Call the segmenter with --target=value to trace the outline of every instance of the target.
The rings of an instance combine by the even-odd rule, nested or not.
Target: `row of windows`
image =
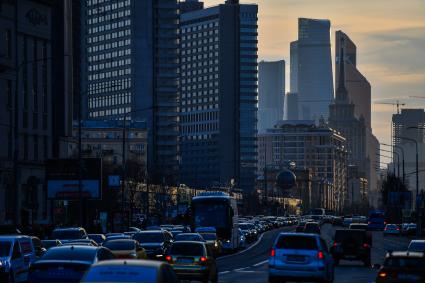
[[[130,19],[126,19],[121,21],[107,24],[93,27],[94,28],[88,28],[88,34],[95,34],[95,33],[107,31],[116,29],[126,27],[131,25],[131,21]]]
[[[129,48],[125,49],[122,49],[114,51],[101,54],[88,56],[88,62],[94,62],[103,60],[107,60],[115,58],[124,56],[131,55],[131,49]]]
[[[182,86],[182,91],[186,91],[186,90],[190,91],[191,90],[195,90],[199,88],[199,89],[206,88],[218,87],[218,81],[211,82],[211,81],[208,83],[207,83],[196,85],[192,85]]]
[[[218,21],[214,21],[216,22],[212,22],[196,25],[194,26],[182,27],[181,32],[184,33],[194,32],[209,28],[218,27],[219,25]]]
[[[182,55],[189,55],[204,52],[204,53],[209,51],[210,54],[214,52],[210,52],[214,50],[215,50],[214,55],[217,56],[218,56],[218,44],[213,44],[215,45],[211,45],[195,48],[190,48],[182,49],[181,54]],[[211,57],[210,55],[209,57]]]
[[[131,39],[127,39],[123,40],[115,41],[97,45],[90,47],[88,47],[88,53],[92,53],[119,47],[127,46],[131,44]]]
[[[126,17],[131,15],[131,10],[129,9],[121,11],[112,13],[102,16],[95,16],[87,20],[87,24],[91,25],[94,24],[102,23],[104,21],[109,21],[114,20],[120,18]]]
[[[206,59],[207,57],[205,56],[200,55],[196,56],[190,56],[181,58],[181,62],[183,63],[188,62],[195,61],[199,60],[203,58]],[[202,63],[203,66],[207,66],[217,64],[220,62],[216,56],[214,60],[210,59],[211,60],[203,60]]]
[[[183,78],[181,81],[182,84],[187,84],[205,81],[210,81],[214,79],[218,79],[219,77],[218,73],[211,74],[211,73],[208,75],[201,75],[202,72],[198,72],[200,76],[194,77],[192,76],[198,75],[198,73],[195,69],[192,73],[191,71],[186,72],[182,72],[182,76]],[[200,87],[203,85],[199,84],[198,83],[198,87]],[[206,87],[207,83],[204,83],[204,87]],[[218,71],[218,66],[217,69]],[[187,80],[186,78],[187,76]]]
[[[208,140],[213,138],[216,136],[213,134],[193,134],[191,135],[185,135],[184,140]]]
[[[181,130],[183,134],[186,134],[200,132],[205,132],[218,131],[219,127],[219,124],[217,123],[201,123],[203,124],[187,125],[189,126],[183,125],[181,126]]]
[[[92,36],[87,38],[87,42],[88,44],[95,43],[107,40],[114,39],[126,36],[130,36],[131,34],[131,30],[129,29],[124,29],[126,30],[115,31],[117,32],[108,33],[96,36]]]
[[[187,103],[187,105],[196,104],[206,103],[211,102],[209,103],[213,102],[213,100],[214,98],[214,101],[218,101],[218,97],[203,97],[205,98],[191,99],[187,99],[182,101],[182,105],[185,106]]]
[[[111,71],[100,73],[95,73],[91,75],[88,75],[88,81],[105,79],[116,77],[127,75],[130,75],[131,73],[131,68],[125,68],[127,69],[123,69]]]
[[[218,66],[213,66],[205,64],[203,63],[208,63],[205,61],[200,61],[198,62],[182,64],[181,69],[183,70],[182,73],[182,74],[186,74],[186,72],[184,71],[188,70],[188,75],[192,75],[192,70],[189,69],[195,69],[196,67],[196,70],[193,70],[193,75],[205,73],[203,74],[210,73],[215,72],[213,71],[218,72]]]
[[[88,66],[88,71],[101,71],[101,70],[113,68],[120,67],[128,65],[131,65],[131,59],[129,58],[125,59],[122,59],[113,61],[109,61],[109,62],[91,65]]]
[[[181,116],[181,122],[184,123],[189,123],[203,121],[207,121],[216,120],[219,118],[219,114],[218,110],[213,112],[195,113]]]
[[[129,93],[119,93],[121,94],[108,95],[100,97],[95,97],[89,98],[89,107],[90,109],[102,107],[106,107],[118,105],[127,104],[131,103],[131,94]]]
[[[196,91],[192,92],[186,91],[186,89],[183,91],[182,89],[182,98],[190,98],[191,96],[195,97],[200,96],[207,96],[211,98],[213,94],[217,94],[214,96],[214,100],[217,101],[218,101],[218,95],[219,91],[218,88],[213,89],[209,88],[201,91]]]
[[[88,14],[94,14],[101,13],[110,9],[114,9],[121,8],[125,6],[129,6],[130,4],[130,0],[103,0],[87,0],[86,4],[87,4],[88,7],[100,4],[107,3],[107,5],[102,6],[89,9],[90,13]]]
[[[110,80],[103,82],[91,83],[88,87],[89,93],[92,94],[96,94],[113,91],[117,91],[127,89],[131,87],[131,78],[124,78],[122,79]]]
[[[131,111],[131,107],[126,107],[122,108],[118,108],[110,109],[95,111],[90,112],[90,117],[97,118],[95,117],[100,117],[112,115],[118,115],[127,113]]]
[[[213,37],[212,35],[211,37],[209,37],[197,40],[186,40],[186,38],[182,38],[182,47],[185,48],[189,48],[193,46],[193,47],[210,44],[215,43],[219,44],[218,43],[219,39],[218,36]]]
[[[218,102],[217,104],[201,105],[196,106],[192,107],[182,107],[182,112],[187,112],[198,111],[212,109],[219,109],[219,107]]]

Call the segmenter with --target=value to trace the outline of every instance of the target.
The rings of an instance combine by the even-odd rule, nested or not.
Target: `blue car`
[[[110,250],[104,247],[84,246],[79,246],[66,246],[52,247],[37,261],[31,265],[28,280],[29,283],[44,283],[53,282],[70,283],[72,282],[79,283],[85,273],[90,267],[94,263],[106,260],[114,259],[115,257]]]

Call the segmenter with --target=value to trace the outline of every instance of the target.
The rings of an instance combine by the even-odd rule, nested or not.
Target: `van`
[[[0,282],[23,282],[27,281],[30,264],[32,264],[36,260],[36,256],[34,248],[31,237],[27,236],[15,236],[0,236]]]

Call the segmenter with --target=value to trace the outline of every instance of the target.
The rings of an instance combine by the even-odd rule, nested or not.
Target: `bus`
[[[237,204],[234,198],[223,192],[205,192],[193,197],[191,205],[192,218],[192,231],[194,231],[198,228],[205,227],[214,227],[216,231],[217,237],[222,243],[222,251],[233,251],[239,249],[239,242],[238,215]]]
[[[384,229],[386,224],[385,219],[385,215],[383,211],[372,211],[369,213],[368,222],[368,230],[382,230]]]

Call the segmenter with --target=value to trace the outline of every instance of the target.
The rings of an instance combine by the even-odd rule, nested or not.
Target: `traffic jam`
[[[416,228],[412,222],[401,225],[386,223],[380,213],[373,213],[368,216],[338,216],[326,215],[323,209],[312,210],[309,215],[265,216],[238,216],[236,202],[230,195],[220,192],[207,192],[194,197],[191,204],[191,225],[162,224],[157,226],[137,227],[129,227],[127,231],[101,234],[93,234],[81,227],[55,227],[49,238],[41,239],[35,235],[21,235],[18,230],[0,232],[0,282],[28,282],[32,283],[57,282],[117,282],[170,283],[186,281],[219,282],[220,278],[219,260],[224,256],[240,253],[256,245],[266,233],[278,232],[269,250],[268,269],[268,282],[304,281],[325,282],[335,282],[335,269],[342,260],[359,261],[366,267],[371,267],[371,249],[374,244],[371,230],[377,230],[388,238],[404,234],[414,234]],[[425,282],[425,241],[416,239],[411,241],[407,251],[389,251],[382,266],[376,266],[376,283],[391,282]],[[321,230],[325,225],[336,227],[331,246],[321,237]]]

